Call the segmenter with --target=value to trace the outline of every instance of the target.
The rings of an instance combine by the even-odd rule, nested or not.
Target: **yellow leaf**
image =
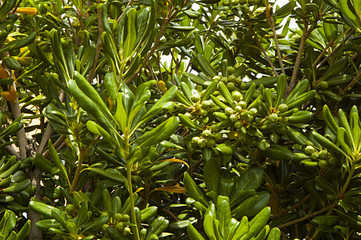
[[[139,192],[145,189],[143,187],[139,187],[134,193],[134,194]]]
[[[164,81],[158,81],[157,83],[158,87],[162,92],[164,95],[167,91],[168,90]]]
[[[9,74],[2,66],[1,64],[0,67],[0,79],[2,79],[9,78]]]
[[[178,185],[170,186],[166,186],[153,189],[152,192],[155,191],[163,191],[175,193],[186,193],[186,189],[185,188],[180,186],[177,184]]]
[[[16,13],[19,13],[27,15],[36,15],[37,13],[37,9],[33,7],[19,7],[16,9]]]
[[[15,104],[17,97],[18,99],[18,95],[17,93],[13,87],[12,85],[10,88],[10,91],[5,91],[1,92],[1,97],[7,101],[13,101]]]
[[[161,162],[168,161],[180,163],[181,163],[185,164],[189,169],[189,167],[188,163],[182,160],[178,159],[165,159],[160,161],[163,161]]]

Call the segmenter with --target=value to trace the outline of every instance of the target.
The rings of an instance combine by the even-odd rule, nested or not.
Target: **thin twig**
[[[158,46],[159,46],[160,40],[164,33],[168,24],[171,20],[171,18],[169,18],[170,12],[168,12],[168,15],[164,20],[157,38],[153,46],[150,50],[148,54],[146,56],[143,61],[143,63],[146,63],[154,53]],[[142,68],[140,66],[135,73],[128,79],[127,78],[126,84],[128,84],[135,78]]]
[[[299,207],[300,206],[310,198],[311,194],[306,195],[303,199],[302,199],[295,204],[291,207],[287,209],[280,213],[280,217],[281,216]]]
[[[262,44],[259,39],[257,35],[253,29],[252,26],[250,28],[256,40],[258,46],[261,50],[263,54],[267,60],[267,61],[272,69],[274,76],[278,76],[278,73],[277,73],[271,60],[267,53],[263,47]]]
[[[344,94],[345,94],[346,91],[360,79],[361,75],[361,70],[352,81],[341,91],[339,95],[342,96]]]
[[[315,217],[316,216],[333,208],[337,206],[339,204],[336,202],[318,211],[314,212],[311,214],[307,215],[303,217],[287,223],[277,226],[279,229],[283,228],[299,223],[311,218]]]
[[[340,49],[353,34],[354,33],[354,29],[353,28],[347,36],[346,37],[344,41],[343,39],[343,42],[339,44],[336,48],[319,63],[316,68],[318,69],[321,65],[322,65],[332,56]]]

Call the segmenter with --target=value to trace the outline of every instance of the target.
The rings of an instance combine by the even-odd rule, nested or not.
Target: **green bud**
[[[219,130],[219,126],[217,124],[213,124],[212,126],[211,124],[210,130],[213,132],[217,132]]]
[[[124,226],[123,222],[118,222],[115,226],[115,227],[118,231],[122,231],[124,227]]]
[[[121,221],[123,218],[123,217],[121,213],[117,213],[115,214],[115,218],[117,221]]]
[[[214,140],[218,143],[222,141],[222,134],[218,132],[219,133],[215,133],[214,136]]]
[[[316,86],[319,88],[322,89],[327,89],[328,87],[329,86],[327,81],[323,81],[319,82],[320,83]]]

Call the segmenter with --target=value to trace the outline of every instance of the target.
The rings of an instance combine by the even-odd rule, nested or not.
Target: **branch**
[[[22,158],[26,158],[27,156],[26,151],[27,145],[28,145],[24,127],[23,127],[16,133],[20,152],[20,157]],[[18,97],[15,101],[15,102],[10,101],[10,108],[13,115],[15,119],[21,116],[21,112],[19,104]],[[16,90],[16,85],[14,80],[13,85],[15,92]]]
[[[277,36],[276,31],[274,26],[274,22],[269,13],[270,11],[271,6],[269,4],[266,13],[268,22],[270,26],[273,33],[274,38],[276,47],[276,51],[278,56],[281,69],[282,74],[286,74],[285,73],[282,60],[282,56],[280,50]]]
[[[311,32],[312,32],[313,28],[312,28],[309,30],[307,30],[308,26],[308,24],[306,21],[305,24],[299,47],[299,48],[294,66],[294,68],[290,83],[286,90],[286,94],[284,95],[288,96],[288,95],[292,90],[296,84],[297,82],[297,76],[300,65],[304,47],[307,39]]]
[[[277,76],[278,76],[278,74],[275,69],[273,63],[272,64],[271,60],[263,47],[257,35],[251,26],[250,28],[256,40],[257,44],[261,50],[263,54],[266,58],[269,64],[272,69],[274,75]]]
[[[315,217],[316,216],[333,208],[337,206],[339,204],[336,202],[322,209],[311,214],[307,215],[303,217],[287,223],[277,226],[279,229],[283,228],[299,223],[311,218]]]
[[[5,145],[4,147],[11,155],[15,155],[17,159],[20,159],[21,158],[17,151],[17,149],[16,145],[12,144],[10,145]],[[3,139],[0,140],[4,143],[5,143],[7,142]]]

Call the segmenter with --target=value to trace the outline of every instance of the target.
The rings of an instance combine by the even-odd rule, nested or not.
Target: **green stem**
[[[76,172],[73,180],[71,186],[70,193],[72,193],[75,189],[77,183],[80,175],[83,161],[85,155],[83,151],[83,149],[79,148],[80,152],[78,158],[78,162]]]
[[[134,229],[135,239],[138,240],[140,240],[139,230],[138,227],[136,215],[134,208],[135,208],[135,204],[134,199],[132,185],[132,170],[133,166],[131,161],[127,161],[126,165],[127,171],[127,185],[130,199],[131,211],[131,223],[135,224]],[[129,154],[129,136],[126,132],[124,135],[125,142],[125,146],[126,158]]]

